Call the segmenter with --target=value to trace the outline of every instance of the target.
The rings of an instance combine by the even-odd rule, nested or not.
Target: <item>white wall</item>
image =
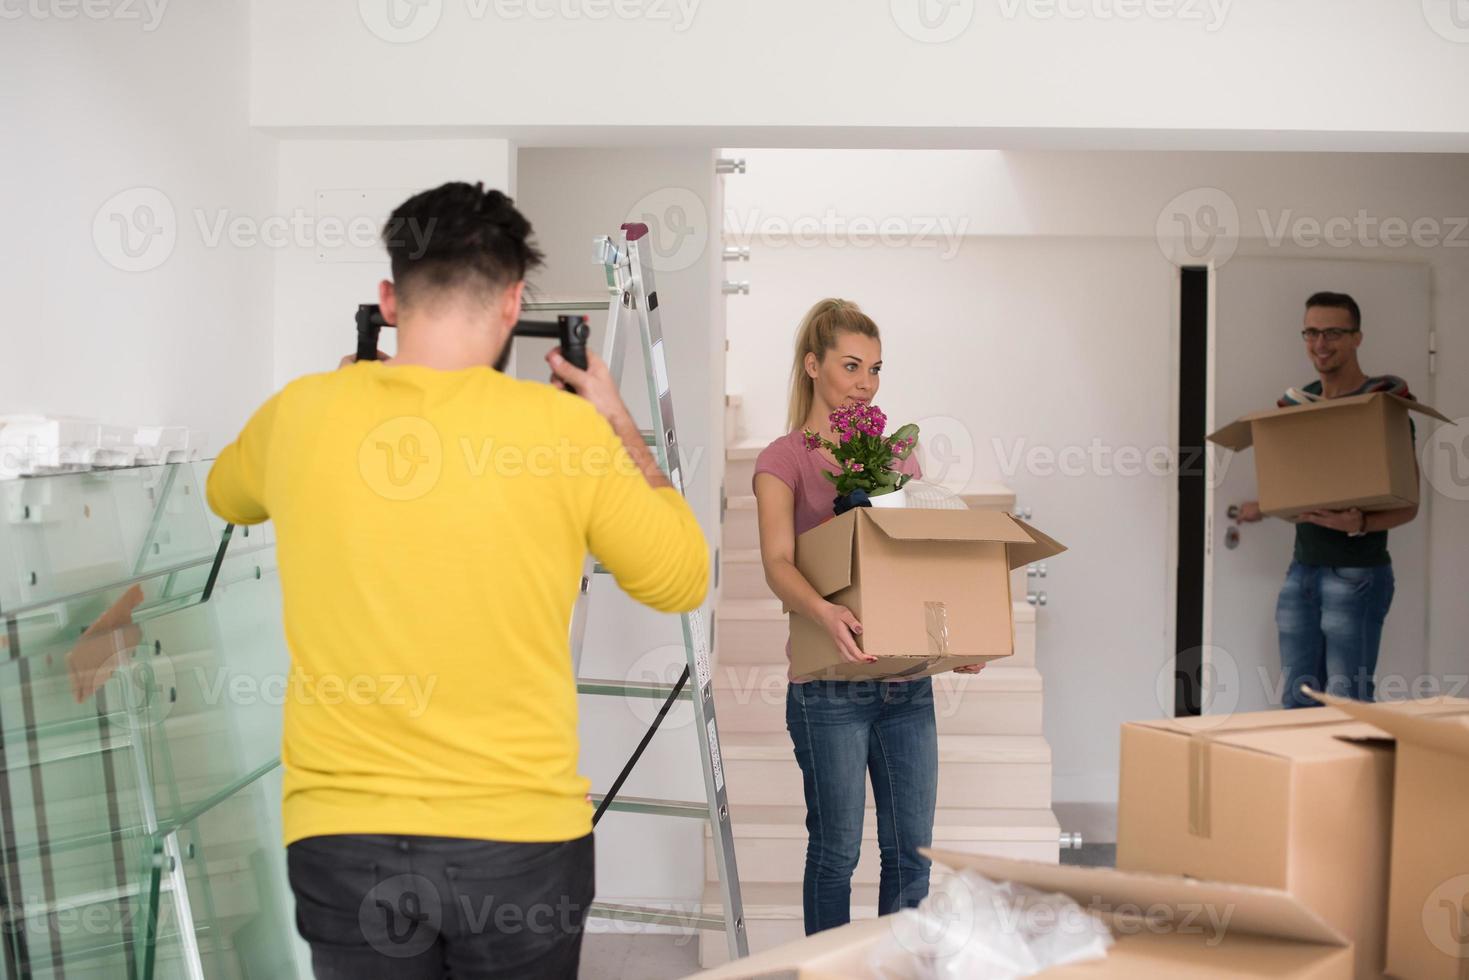
[[[752,261],[739,272],[752,281],[752,295],[730,300],[728,388],[743,396],[746,431],[766,439],[783,430],[790,347],[799,315],[821,295],[841,295],[860,301],[885,329],[882,405],[896,421],[929,417],[928,429],[972,446],[972,467],[950,466],[949,481],[1007,481],[1040,526],[1073,549],[1049,562],[1048,605],[1039,615],[1040,666],[1047,685],[1046,732],[1054,752],[1057,800],[1115,800],[1118,725],[1124,720],[1168,713],[1153,691],[1172,651],[1170,541],[1173,537],[1173,480],[1157,476],[1047,475],[1007,463],[1017,447],[1169,447],[1175,441],[1176,284],[1155,230],[1175,228],[1174,215],[1197,219],[1200,201],[1222,207],[1218,246],[1246,254],[1424,260],[1432,266],[1440,361],[1436,389],[1422,396],[1452,416],[1469,416],[1469,227],[1469,167],[1463,157],[1225,154],[1066,154],[728,150],[748,161],[748,174],[728,179],[726,239],[752,243]],[[1433,576],[1430,666],[1439,673],[1469,672],[1462,644],[1469,613],[1450,598],[1469,578],[1469,503],[1438,492],[1429,501]],[[1368,239],[1339,247],[1268,241],[1288,208],[1290,221],[1300,216],[1434,219],[1447,242],[1434,247],[1372,245]]]
[[[276,250],[275,278],[273,382],[277,388],[299,375],[334,369],[342,355],[356,351],[354,314],[359,303],[377,303],[379,280],[392,277],[387,252],[375,238],[392,210],[413,194],[452,180],[478,182],[513,194],[514,147],[503,140],[398,140],[287,139],[280,142],[276,162],[279,186],[273,214],[289,218],[299,217],[306,231],[292,235],[288,246]],[[397,349],[394,331],[384,330],[382,340],[387,354]],[[346,230],[338,235],[334,219]]]
[[[250,128],[247,118],[248,12],[239,6],[168,6],[156,22],[141,3],[130,8],[141,20],[7,18],[0,26],[0,126],[6,149],[0,156],[0,199],[8,231],[0,240],[0,276],[7,304],[0,322],[0,413],[27,412],[95,417],[118,423],[181,423],[209,433],[211,449],[219,449],[270,388],[272,259],[266,250],[210,244],[199,222],[210,228],[221,215],[260,214],[269,209],[274,193],[273,140]],[[123,251],[122,223],[132,220],[133,259]],[[150,237],[138,229],[151,227],[164,232]]]
[[[783,146],[849,145],[1386,148],[1382,134],[1395,134],[1398,148],[1469,148],[1469,104],[1447,96],[1469,84],[1468,30],[1453,30],[1445,3],[1341,3],[1336,0],[1294,0],[1289,4],[1199,0],[1009,0],[992,3],[893,0],[889,3],[674,0],[438,0],[412,5],[395,0],[332,4],[255,0],[252,4],[253,120],[261,126],[484,127],[530,144],[636,140]],[[1324,51],[1337,58],[1323,70]]]
[[[548,264],[532,278],[533,293],[544,299],[605,296],[605,277],[593,258],[593,238],[615,233],[624,221],[641,220],[650,223],[650,243],[678,430],[686,494],[708,538],[711,556],[719,543],[719,491],[723,468],[723,299],[717,291],[718,233],[711,234],[711,217],[720,213],[720,200],[712,150],[612,150],[540,149],[519,152],[517,205],[531,219]],[[704,879],[702,821],[612,813],[598,826],[598,894],[604,900],[655,899],[686,907],[699,899]],[[582,677],[675,682],[686,660],[678,617],[656,615],[635,605],[601,577],[594,583]],[[599,792],[610,785],[656,713],[657,701],[585,696],[581,700],[582,769]],[[624,790],[624,795],[696,800],[704,796],[692,711],[682,704],[672,711]],[[631,317],[625,317],[624,399],[643,427],[650,418],[641,354]],[[516,340],[517,375],[544,380],[548,372],[542,358],[550,341]],[[601,353],[606,315],[593,315],[591,348]],[[688,221],[666,220],[670,207]]]

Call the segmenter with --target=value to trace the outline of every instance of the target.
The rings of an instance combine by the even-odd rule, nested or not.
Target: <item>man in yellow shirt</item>
[[[663,612],[691,611],[705,598],[709,575],[708,547],[688,505],[658,469],[600,359],[581,372],[554,352],[547,357],[555,376],[576,390],[514,379],[494,369],[519,316],[525,274],[541,262],[529,224],[503,193],[453,182],[409,199],[394,212],[384,231],[394,279],[380,284],[380,305],[400,337],[396,357],[296,379],[263,405],[211,469],[207,493],[212,510],[234,524],[275,523],[291,669],[283,738],[285,839],[299,931],[310,944],[318,978],[574,977],[584,920],[594,889],[589,783],[578,773],[577,702],[567,634],[585,554],[594,554],[633,598]]]

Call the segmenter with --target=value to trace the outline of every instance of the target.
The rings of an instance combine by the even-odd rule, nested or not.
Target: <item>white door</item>
[[[1430,275],[1427,265],[1413,262],[1328,260],[1236,256],[1214,273],[1210,338],[1211,354],[1209,432],[1248,412],[1272,408],[1285,389],[1317,380],[1299,335],[1306,297],[1323,290],[1349,293],[1362,308],[1364,339],[1358,354],[1365,373],[1401,375],[1418,398],[1429,403]],[[1275,519],[1239,526],[1236,546],[1227,548],[1228,532],[1237,525],[1226,516],[1229,506],[1257,498],[1253,451],[1232,454],[1211,445],[1208,457],[1203,683],[1205,713],[1263,710],[1281,706],[1282,684],[1274,608],[1292,553],[1294,526]],[[1389,534],[1397,592],[1385,628],[1378,668],[1380,698],[1407,697],[1401,685],[1426,674],[1426,510],[1431,494],[1423,494],[1424,508],[1417,520]]]

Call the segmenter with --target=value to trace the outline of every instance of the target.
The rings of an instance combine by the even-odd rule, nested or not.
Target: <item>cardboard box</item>
[[[1383,392],[1324,400],[1247,415],[1208,436],[1210,441],[1236,451],[1255,448],[1259,506],[1266,515],[1292,517],[1309,510],[1359,508],[1370,512],[1416,505],[1419,500],[1419,482],[1408,414],[1413,411],[1447,422],[1448,418],[1429,406]]]
[[[1358,980],[1383,976],[1393,775],[1392,747],[1380,730],[1331,708],[1317,708],[1127,723],[1122,729],[1117,868],[1268,887],[1290,893],[1355,942]]]
[[[1035,975],[1046,980],[1130,980],[1165,976],[1169,980],[1233,980],[1270,977],[1297,980],[1344,980],[1352,975],[1353,954],[1348,940],[1289,895],[1269,889],[1105,869],[1057,865],[947,852],[931,852],[934,860],[955,868],[970,868],[993,880],[1008,880],[1067,895],[1107,919],[1116,940],[1104,960],[1052,968]],[[852,923],[697,975],[703,980],[830,980],[872,977],[866,966],[867,955],[891,928],[888,917]]]
[[[835,603],[847,606],[863,625],[858,647],[880,660],[871,664],[845,663],[824,628],[789,609],[792,675],[799,680],[834,679],[916,678],[1013,654],[1010,570],[1066,550],[1062,545],[1012,516],[998,511],[856,508],[798,536],[795,563],[819,594]]]
[[[1321,695],[1313,695],[1354,717],[1372,724],[1395,738],[1396,757],[1392,821],[1386,966],[1389,974],[1402,980],[1460,980],[1469,974],[1469,703],[1451,699],[1411,702],[1369,704]]]

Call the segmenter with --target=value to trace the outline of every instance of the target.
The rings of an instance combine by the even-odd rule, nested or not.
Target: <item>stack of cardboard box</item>
[[[1401,980],[1459,980],[1469,972],[1469,838],[1469,701],[1442,699],[1373,705],[1323,696],[1333,707],[1128,724],[1123,731],[1117,864],[1120,869],[1181,874],[1277,888],[1290,893],[1355,942],[1357,978],[1395,977]]]
[[[1328,708],[1130,723],[1123,730],[1117,870],[1080,868],[936,851],[935,860],[949,867],[1063,893],[1110,922],[1118,940],[1104,960],[1049,969],[1037,975],[1047,980],[1141,976],[1198,977],[1396,978],[1400,980],[1464,980],[1469,967],[1469,702],[1452,698],[1371,705],[1323,696]],[[881,919],[832,930],[705,974],[708,980],[781,977],[803,980],[872,976],[866,958],[892,927]]]

